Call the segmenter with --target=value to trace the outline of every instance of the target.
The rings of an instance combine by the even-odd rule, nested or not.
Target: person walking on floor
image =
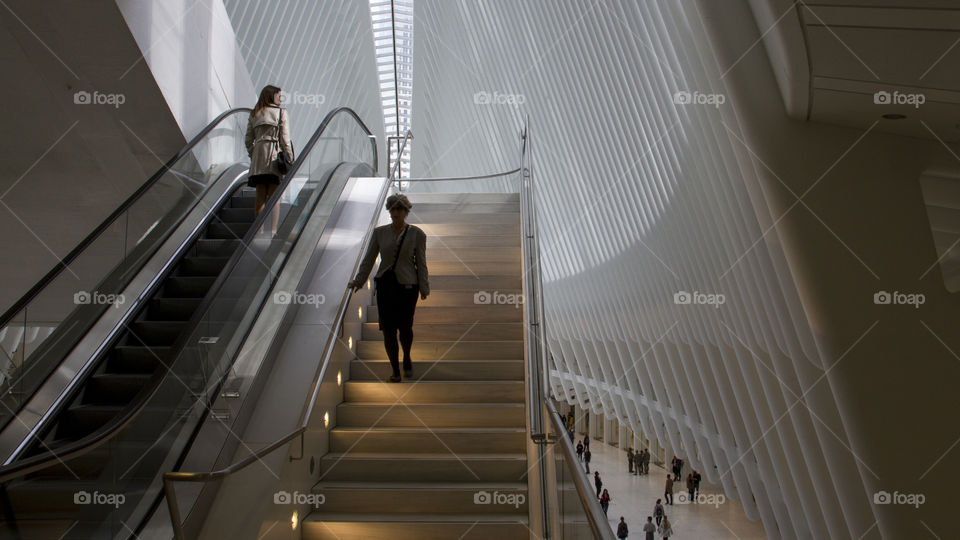
[[[412,205],[406,195],[396,194],[388,197],[385,206],[390,215],[392,223],[375,228],[368,248],[355,278],[347,285],[356,292],[367,279],[378,254],[381,262],[375,281],[380,328],[384,338],[384,345],[393,373],[389,380],[393,383],[400,382],[399,352],[402,345],[404,376],[409,379],[413,377],[412,361],[410,354],[413,342],[413,320],[418,297],[425,300],[430,293],[428,272],[425,253],[426,235],[420,228],[405,222]],[[397,338],[399,332],[399,345]]]
[[[568,432],[568,436],[570,440],[571,443],[573,443],[575,439],[575,434],[573,428],[571,427]]]
[[[678,458],[676,458],[676,464],[675,481],[679,481],[682,476],[683,465],[684,463],[682,459]]]
[[[667,516],[664,516],[661,524],[659,530],[660,534],[664,540],[668,540],[673,534],[672,526]]]
[[[667,474],[665,485],[664,500],[665,504],[669,505],[673,505],[673,495],[674,481],[673,477],[669,474]]]
[[[693,475],[695,495],[698,497],[700,493],[700,484],[702,480],[702,476],[698,471],[694,470]]]
[[[591,459],[592,454],[588,447],[586,447],[584,453],[584,460],[587,474],[588,472],[588,475],[590,471],[589,466]]]
[[[599,472],[600,471],[596,471],[594,474],[594,481],[596,488],[597,497],[599,498],[600,497],[602,485],[603,483],[600,477]]]
[[[661,503],[661,499],[657,499],[654,509],[654,518],[655,516],[657,526],[659,526],[665,513],[664,507]]]
[[[696,501],[694,496],[695,486],[693,474],[689,473],[686,479],[686,487],[688,494],[688,503],[695,503]]]
[[[584,448],[582,442],[577,441],[577,445],[576,447],[576,451],[578,458],[578,460],[582,462],[583,460]]]
[[[600,496],[600,503],[605,516],[607,515],[610,502],[611,498],[609,494],[607,489],[603,489],[603,493]]]
[[[623,516],[621,515],[617,530],[617,538],[621,540],[628,538],[628,527]]]
[[[633,474],[634,470],[634,453],[632,448],[628,448],[627,454],[628,472]]]
[[[649,449],[645,449],[644,452],[644,474],[649,474],[649,468],[651,457],[651,455]]]
[[[657,526],[652,523],[652,517],[648,515],[647,520],[642,530],[645,534],[645,540],[655,540],[655,534],[657,530]],[[657,519],[658,525],[661,518],[659,516]]]

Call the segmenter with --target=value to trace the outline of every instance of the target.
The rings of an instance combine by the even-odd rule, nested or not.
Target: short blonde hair
[[[412,204],[406,196],[402,194],[395,194],[388,197],[386,201],[385,208],[388,211],[398,205],[403,207],[408,211],[412,208]]]

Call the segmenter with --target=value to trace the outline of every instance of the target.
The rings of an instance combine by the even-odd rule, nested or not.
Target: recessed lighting
[[[882,118],[890,120],[901,120],[906,118],[906,116],[902,114],[893,113],[890,113],[882,115]]]

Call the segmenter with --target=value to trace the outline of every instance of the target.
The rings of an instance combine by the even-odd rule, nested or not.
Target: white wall
[[[762,520],[770,538],[908,538],[922,518],[941,538],[956,530],[945,511],[950,477],[959,474],[960,458],[947,452],[960,429],[956,420],[920,411],[955,410],[951,387],[960,378],[959,339],[949,329],[957,317],[957,301],[944,290],[937,270],[923,274],[937,260],[917,180],[924,170],[955,161],[939,142],[796,121],[789,117],[748,2],[649,1],[464,3],[417,0],[416,19],[413,175],[438,176],[486,173],[516,168],[522,115],[530,113],[540,212],[549,346],[554,357],[553,390],[564,399],[599,414],[601,404],[625,423],[678,453],[742,503],[749,517]],[[873,294],[879,290],[923,292],[929,301],[923,310],[873,304]],[[880,490],[927,494],[924,506],[875,505],[872,496]],[[680,291],[725,295],[722,306],[676,304]],[[721,105],[677,103],[677,92],[723,96]],[[448,189],[511,189],[509,182],[477,182]]]

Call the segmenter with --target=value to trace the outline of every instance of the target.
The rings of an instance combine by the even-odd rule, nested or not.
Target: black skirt
[[[412,327],[420,287],[416,285],[402,285],[393,280],[379,279],[377,285],[376,293],[377,297],[377,306],[379,317],[379,327],[381,331],[386,331]]]
[[[258,175],[252,175],[248,177],[247,185],[250,187],[255,187],[258,185],[279,185],[280,181],[279,177],[273,174],[260,174]]]

